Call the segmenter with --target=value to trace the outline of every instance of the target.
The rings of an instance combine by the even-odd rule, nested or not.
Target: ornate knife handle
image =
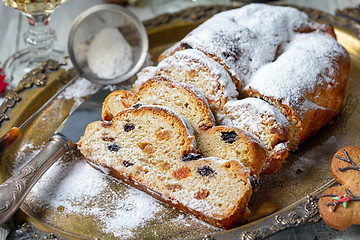
[[[38,180],[53,163],[66,152],[68,151],[73,144],[66,139],[60,135],[54,135],[42,150],[28,163],[11,177],[6,181],[0,185],[0,225],[1,225],[8,221],[15,212],[28,193]]]

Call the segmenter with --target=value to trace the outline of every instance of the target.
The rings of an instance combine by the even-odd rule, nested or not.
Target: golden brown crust
[[[332,187],[323,192],[319,200],[319,210],[322,217],[325,222],[332,227],[338,230],[345,230],[352,225],[360,225],[360,147],[348,146],[337,151],[332,161],[331,168],[333,174],[336,179],[342,186]],[[352,197],[349,193],[353,195]]]
[[[257,97],[265,100],[280,110],[286,117],[292,126],[292,135],[289,144],[289,150],[293,151],[296,150],[299,145],[312,136],[320,129],[328,123],[337,115],[340,110],[341,104],[345,96],[346,92],[347,78],[348,80],[350,69],[350,58],[348,53],[345,50],[343,54],[338,54],[330,67],[334,67],[335,76],[330,76],[328,72],[323,75],[325,76],[317,76],[320,78],[328,78],[332,80],[330,83],[323,82],[314,86],[305,92],[303,92],[303,96],[300,103],[296,103],[292,102],[288,103],[280,99],[270,96],[269,96],[254,89],[250,85],[242,91],[242,97]],[[305,110],[300,107],[306,101],[312,103],[314,107],[310,107]]]
[[[223,125],[230,126],[234,126],[251,133],[257,137],[263,144],[266,151],[266,162],[261,173],[261,174],[266,175],[271,174],[279,169],[281,165],[285,160],[288,155],[288,150],[287,148],[288,142],[291,136],[291,126],[288,121],[282,113],[268,103],[258,98],[247,98],[241,100],[229,101],[224,107],[223,112],[218,114],[218,121]]]
[[[189,207],[166,194],[167,193],[153,190],[151,186],[147,186],[139,183],[142,179],[138,179],[134,176],[131,176],[121,173],[113,168],[103,164],[95,164],[91,161],[87,160],[93,167],[99,170],[105,168],[109,170],[109,175],[121,180],[133,187],[145,192],[153,197],[182,211],[193,215],[199,219],[217,227],[225,229],[230,229],[241,224],[244,218],[250,214],[250,211],[247,206],[252,194],[252,189],[249,180],[249,172],[245,170],[243,166],[236,161],[229,161],[225,163],[228,170],[231,174],[240,176],[245,185],[245,189],[242,195],[238,199],[231,211],[225,215],[210,216],[201,211]],[[205,163],[210,163],[210,161],[205,158],[200,160],[185,163],[191,170]],[[99,168],[95,165],[101,166]]]
[[[132,101],[133,95],[133,93],[129,91],[123,90],[116,90],[118,91],[114,91],[108,95],[104,101],[102,108],[102,119],[106,121],[110,121],[117,113],[133,105]]]
[[[164,76],[169,77],[178,82],[184,82],[192,85],[205,95],[206,99],[208,102],[212,111],[215,112],[219,111],[225,104],[229,100],[235,98],[239,95],[233,82],[231,77],[220,64],[207,56],[201,51],[193,49],[189,49],[182,51],[178,51],[158,64],[157,68],[152,70],[152,72],[148,71],[147,72],[156,76]],[[135,82],[133,89],[138,89],[137,82]]]
[[[154,105],[160,105],[168,107],[188,119],[195,131],[205,130],[215,125],[215,120],[205,98],[200,98],[200,92],[194,92],[197,90],[190,85],[183,83],[178,83],[167,77],[159,76],[150,79],[143,84],[137,93],[133,96],[133,102]]]
[[[261,172],[261,175],[269,175],[274,173],[280,169],[282,164],[284,163],[286,158],[288,157],[289,153],[286,147],[280,149],[277,151],[273,151],[269,153],[266,157],[266,163],[263,168]]]

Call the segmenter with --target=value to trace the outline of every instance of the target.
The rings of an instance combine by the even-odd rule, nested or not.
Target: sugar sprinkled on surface
[[[315,109],[320,107],[304,98],[305,93],[313,92],[317,86],[322,86],[331,84],[335,84],[335,75],[338,67],[334,66],[333,61],[338,55],[344,54],[344,49],[330,36],[324,34],[320,34],[316,33],[297,34],[292,42],[288,44],[284,53],[276,61],[263,66],[254,75],[249,85],[244,89],[252,88],[259,92],[263,95],[273,97],[276,99],[282,99],[283,103],[287,104],[306,113],[306,109]]]
[[[87,54],[87,59],[89,68],[99,77],[109,79],[115,78],[122,75],[131,67],[133,63],[132,58],[132,52],[131,47],[120,32],[115,28],[105,28],[100,31],[94,38],[91,42]]]
[[[132,238],[136,228],[147,223],[147,221],[153,219],[155,214],[164,210],[164,206],[156,200],[145,193],[132,188],[127,190],[124,194],[120,194],[114,191],[110,185],[114,183],[124,185],[121,181],[106,175],[97,170],[85,162],[84,158],[78,154],[71,153],[71,161],[59,160],[44,174],[28,195],[26,201],[31,208],[41,209],[64,209],[63,214],[74,214],[81,217],[91,217],[98,220],[102,223],[99,227],[103,233],[111,235],[125,239]],[[74,100],[75,102],[73,108],[79,105],[85,97],[95,92],[100,86],[82,78],[80,78],[59,95],[59,99]],[[17,171],[40,151],[38,146],[35,146],[33,142],[24,143],[16,157],[14,164],[13,173]],[[106,204],[103,203],[102,197],[106,197]]]
[[[222,67],[214,60],[212,58],[208,58],[206,55],[199,51],[194,49],[186,49],[186,50],[175,52],[174,56],[173,54],[174,61],[169,60],[165,60],[158,65],[160,69],[163,65],[172,64],[177,65],[178,63],[180,68],[187,68],[188,72],[192,70],[192,64],[199,65],[199,67],[203,67],[207,68],[212,75],[216,76],[217,80],[223,88],[224,93],[231,98],[236,98],[239,94],[236,89],[235,85],[231,79],[227,71]],[[192,63],[190,62],[195,61]]]
[[[79,78],[81,79],[76,80],[73,84],[65,89],[58,97],[58,99],[64,99],[68,100],[73,99],[75,102],[71,111],[73,110],[80,105],[80,104],[84,99],[84,97],[88,96],[95,93],[100,87],[98,84],[93,83],[88,80],[84,78]]]
[[[235,100],[227,102],[224,106],[224,112],[217,115],[218,121],[223,125],[234,126],[248,131],[258,137],[270,152],[274,147],[275,142],[277,145],[278,134],[282,135],[286,135],[290,128],[290,124],[284,115],[274,107],[265,101],[257,98],[246,98],[241,100]],[[271,129],[277,129],[280,130],[272,135]],[[280,145],[276,148],[280,149]]]
[[[231,125],[236,126],[242,128],[244,123],[252,129],[260,133],[264,130],[264,126],[261,124],[271,124],[270,121],[275,121],[280,127],[281,134],[285,134],[282,132],[285,128],[289,128],[290,124],[284,115],[278,110],[274,107],[268,103],[262,100],[257,98],[253,98],[249,97],[241,100],[235,100],[227,102],[224,107],[226,114],[218,114],[219,121],[220,119],[222,124],[227,125]]]
[[[31,142],[26,142],[28,143],[24,143],[18,152],[16,156],[17,161],[14,162],[14,165],[12,170],[12,174],[14,174],[22,167],[26,164],[26,159],[31,158],[32,158],[40,151],[39,149],[35,150],[34,148],[34,144]],[[30,151],[30,153],[24,153],[28,151]]]
[[[125,198],[123,200],[126,204],[121,205],[113,212],[114,216],[110,218],[106,219],[102,219],[106,227],[106,231],[111,232],[117,237],[123,237],[130,234],[133,228],[142,224],[153,217],[155,213],[160,212],[162,208],[158,202],[148,195],[138,190],[131,189],[131,191],[127,191]]]
[[[116,237],[132,237],[132,231],[154,217],[154,214],[163,210],[163,208],[158,201],[146,194],[136,189],[129,189],[122,194],[117,193],[110,187],[111,181],[117,181],[119,185],[123,183],[119,180],[111,178],[95,169],[85,162],[83,157],[81,156],[68,161],[58,161],[48,170],[34,187],[30,193],[30,198],[28,201],[36,202],[37,207],[58,209],[61,206],[64,210],[63,214],[74,214],[85,217],[90,216],[99,220],[102,224],[100,228],[102,232],[114,235]],[[101,198],[109,194],[113,196],[107,199],[106,204],[102,204]]]

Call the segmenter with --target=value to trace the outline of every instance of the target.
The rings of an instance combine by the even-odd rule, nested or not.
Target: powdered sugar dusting
[[[181,42],[182,46],[186,48],[190,47],[202,51],[208,55],[218,59],[222,65],[227,66],[230,73],[243,85],[247,85],[254,73],[262,66],[275,60],[277,55],[281,52],[283,46],[293,39],[295,31],[303,26],[308,26],[312,28],[319,27],[319,24],[309,22],[308,18],[305,14],[294,8],[287,7],[271,6],[264,4],[250,4],[241,8],[223,12],[216,15],[202,24],[187,35]]]
[[[196,49],[219,58],[221,64],[227,66],[231,75],[236,77],[240,82],[245,81],[248,74],[253,73],[252,64],[263,66],[263,62],[269,62],[273,60],[275,55],[275,50],[271,51],[265,51],[258,45],[264,45],[261,41],[261,39],[247,28],[238,24],[227,18],[221,18],[222,24],[216,24],[215,22],[219,21],[218,17],[214,17],[188,34],[182,41],[182,43],[187,44]],[[254,58],[254,63],[250,64]]]
[[[139,90],[142,84],[151,78],[155,76],[155,75],[158,70],[158,68],[154,66],[148,66],[144,68],[138,73],[137,74],[137,80],[134,82],[132,90],[135,94]]]
[[[45,208],[64,209],[62,214],[75,214],[80,217],[82,216],[87,217],[91,216],[98,220],[102,223],[100,228],[104,233],[108,233],[117,237],[129,237],[133,235],[132,231],[140,225],[144,224],[158,212],[164,210],[157,200],[142,192],[135,189],[129,189],[122,193],[118,193],[110,186],[112,182],[116,182],[121,185],[122,183],[118,180],[108,177],[92,167],[84,161],[83,157],[79,157],[70,161],[58,161],[51,167],[34,187],[30,193],[30,202],[36,202],[36,208]],[[110,193],[113,197],[108,199],[104,206],[100,200]]]
[[[273,6],[265,4],[249,4],[241,8],[232,10],[219,14],[219,17],[233,18],[235,22],[244,26],[262,37],[268,38],[272,43],[279,44],[285,40],[290,40],[292,37],[293,31],[305,24],[315,27],[320,25],[317,23],[310,22],[306,14],[293,7],[277,6]]]
[[[74,100],[80,99],[93,93],[99,88],[99,85],[95,84],[84,78],[81,78],[77,80],[72,85],[65,89],[59,98],[70,99],[76,99]]]
[[[104,175],[100,172],[96,170],[89,165],[82,161],[74,161],[70,162],[57,162],[51,167],[34,187],[31,192],[35,199],[44,204],[56,207],[63,206],[67,209],[71,207],[73,211],[78,211],[80,209],[72,208],[71,201],[82,201],[98,195],[106,186],[104,179]]]
[[[93,83],[88,80],[84,78],[81,78],[76,80],[73,84],[66,88],[58,97],[58,99],[64,99],[68,100],[73,99],[75,102],[73,108],[74,110],[84,99],[84,97],[86,97],[90,95],[95,93],[100,87],[100,85]]]
[[[330,36],[313,32],[315,33],[297,34],[294,40],[286,47],[285,51],[275,62],[267,64],[257,71],[254,75],[249,85],[244,89],[246,90],[250,88],[260,92],[263,96],[272,97],[279,100],[295,109],[298,109],[298,113],[304,112],[308,109],[320,108],[319,106],[309,101],[305,101],[304,96],[307,93],[312,92],[319,86],[331,84],[335,84],[335,75],[339,66],[334,65],[334,57],[345,54],[345,50]]]
[[[107,219],[102,219],[106,227],[106,231],[111,232],[117,237],[122,237],[127,236],[132,234],[132,229],[140,225],[154,217],[155,214],[163,210],[158,202],[148,195],[138,190],[133,189],[135,190],[127,191],[125,197],[123,201],[127,203],[119,206],[114,212],[114,217]]]
[[[132,58],[132,48],[118,29],[114,28],[104,28],[98,33],[91,42],[88,49],[87,54],[87,60],[89,68],[99,77],[109,79],[115,78],[124,74],[129,70],[133,63]]]
[[[277,109],[268,103],[260,99],[256,98],[244,98],[246,99],[230,101],[225,104],[224,109],[225,114],[219,114],[219,120],[221,120],[221,124],[227,125],[234,126],[241,128],[244,123],[249,126],[257,132],[261,132],[261,121],[269,122],[275,120],[275,122],[281,126],[281,130],[280,134],[284,134],[283,130],[290,127],[290,124],[284,115]],[[227,117],[226,113],[229,115]]]
[[[193,49],[188,49],[181,51],[176,52],[173,56],[178,63],[180,67],[190,67],[190,71],[192,66],[192,65],[186,62],[189,61],[194,61],[195,66],[198,63],[203,64],[205,68],[209,69],[210,72],[223,87],[224,94],[232,98],[236,98],[239,94],[236,89],[235,85],[231,79],[227,71],[222,67],[218,63],[201,52],[197,50]],[[170,60],[165,60],[159,63],[158,67],[160,68],[164,65],[169,64],[174,64]]]

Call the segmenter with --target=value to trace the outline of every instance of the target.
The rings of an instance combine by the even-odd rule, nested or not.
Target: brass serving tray
[[[255,237],[264,237],[284,228],[295,226],[305,222],[319,220],[316,195],[334,182],[330,169],[330,162],[335,152],[340,148],[347,145],[355,145],[360,146],[359,125],[360,108],[358,104],[360,93],[360,42],[354,30],[346,27],[342,17],[335,17],[310,9],[302,9],[317,21],[332,23],[335,27],[338,40],[351,54],[351,68],[346,97],[339,115],[313,137],[300,146],[298,150],[290,155],[279,171],[272,175],[261,177],[259,190],[253,194],[250,204],[251,213],[242,226],[226,231],[208,225],[167,205],[152,200],[159,210],[131,229],[118,227],[117,231],[132,230],[129,234],[103,231],[104,222],[96,215],[69,211],[66,207],[41,206],[36,197],[30,193],[17,216],[45,232],[53,232],[61,238],[78,239],[93,238],[106,239],[165,239],[194,238],[211,239],[210,234],[217,239],[251,239]],[[48,139],[70,111],[74,103],[73,99],[57,99],[24,129],[22,138],[1,156],[0,169],[0,181],[4,181],[21,162],[26,162]],[[150,53],[155,61],[161,52],[184,36],[208,17],[219,11],[226,9],[226,7],[199,7],[173,14],[165,15],[146,22],[150,44]],[[43,87],[29,89],[20,93],[22,99],[13,109],[7,109],[6,113],[11,120],[3,123],[0,130],[1,137],[13,126],[19,125],[49,97],[75,74],[71,71],[64,73],[63,69],[54,72],[48,76],[48,83]],[[129,192],[136,190],[106,175],[105,180],[108,191],[103,191],[86,201],[70,202],[74,207],[79,206],[86,210],[97,207],[114,215],[117,203],[114,199],[119,198],[119,204],[123,204],[129,221],[136,215],[136,206],[125,209],[127,203],[131,205],[133,200],[124,200]],[[73,151],[60,160],[60,164],[67,165],[84,162],[78,151]],[[55,175],[53,179],[61,178],[63,174]],[[48,189],[54,189],[58,187],[56,183]]]

